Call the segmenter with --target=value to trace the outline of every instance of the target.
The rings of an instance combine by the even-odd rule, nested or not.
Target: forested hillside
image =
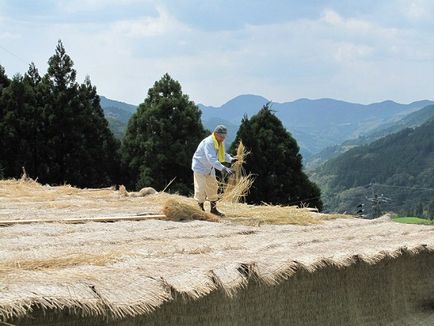
[[[345,211],[355,213],[359,204],[364,204],[365,213],[372,214],[372,199],[376,194],[391,199],[382,203],[382,210],[391,210],[401,214],[429,217],[434,216],[434,118],[421,126],[414,129],[408,128],[396,133],[380,139],[371,144],[352,149],[338,157],[327,162],[315,172],[312,178],[321,188],[326,209],[341,212]]]
[[[137,106],[136,106],[122,102],[109,99],[103,96],[100,96],[100,104],[103,110],[104,110],[104,114],[109,124],[109,128],[117,139],[121,140],[124,135],[128,122],[131,117],[137,110]]]
[[[355,139],[348,140],[339,145],[328,147],[320,152],[308,158],[305,163],[306,170],[313,170],[325,162],[355,147],[371,143],[378,139],[397,132],[406,128],[413,128],[419,126],[434,117],[434,105],[430,105],[407,115],[399,121],[386,123]]]

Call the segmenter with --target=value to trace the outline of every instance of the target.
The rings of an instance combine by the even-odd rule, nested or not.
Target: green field
[[[430,225],[434,225],[433,221],[416,217],[395,217],[397,218],[393,218],[393,220],[400,223],[413,224],[421,224]]]

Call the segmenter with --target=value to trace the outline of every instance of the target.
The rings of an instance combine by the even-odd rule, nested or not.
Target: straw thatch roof
[[[160,316],[185,300],[202,309],[209,303],[223,302],[236,312],[246,308],[239,305],[251,295],[263,295],[277,298],[306,295],[298,284],[315,284],[317,291],[324,291],[310,275],[323,272],[324,285],[332,279],[337,284],[349,282],[351,274],[361,278],[372,271],[370,266],[382,266],[381,270],[399,278],[400,271],[390,266],[402,266],[418,284],[417,290],[404,288],[413,294],[407,298],[414,298],[420,293],[428,309],[434,300],[434,284],[431,276],[423,275],[434,268],[434,228],[428,226],[396,224],[386,218],[374,220],[320,218],[318,213],[312,213],[314,224],[300,225],[281,225],[244,223],[253,219],[240,216],[217,223],[205,221],[181,222],[154,220],[75,224],[45,223],[0,227],[0,321],[11,321],[43,311],[60,312],[68,311],[68,315],[117,319],[143,315]],[[86,217],[108,215],[159,213],[162,205],[157,197],[132,198],[121,196],[113,189],[93,190],[68,187],[47,187],[31,182],[2,181],[0,185],[0,220],[35,218],[61,219],[66,216]],[[371,280],[372,284],[382,284],[388,281],[374,268],[377,278]],[[339,279],[330,269],[347,271],[346,279]],[[407,312],[414,307],[405,301],[400,313]],[[395,291],[402,291],[402,279]],[[299,278],[299,283],[287,283]],[[290,292],[274,293],[283,289]],[[256,209],[248,206],[247,211]],[[266,221],[266,216],[258,217]]]

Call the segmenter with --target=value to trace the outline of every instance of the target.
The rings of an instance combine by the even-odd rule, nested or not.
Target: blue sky
[[[219,106],[239,94],[257,94],[276,102],[292,101],[299,98],[332,98],[361,103],[371,103],[389,99],[403,103],[434,98],[434,1],[428,0],[301,1],[211,0],[168,0],[164,1],[138,0],[32,0],[0,0],[0,62],[9,76],[27,71],[29,62],[34,62],[42,74],[46,72],[48,59],[53,54],[58,39],[62,40],[67,52],[73,59],[79,83],[88,75],[100,95],[134,104],[142,103],[149,88],[166,72],[181,83],[184,92],[196,103]]]

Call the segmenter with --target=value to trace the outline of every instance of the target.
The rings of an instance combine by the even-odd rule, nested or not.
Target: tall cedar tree
[[[26,167],[28,173],[32,176],[38,176],[41,172],[46,170],[46,166],[44,166],[43,159],[45,150],[42,148],[46,141],[44,133],[43,112],[43,100],[41,90],[41,83],[42,79],[34,63],[31,63],[27,72],[24,76],[23,81],[24,87],[26,87],[30,94],[26,112],[28,116],[24,117],[27,121],[28,126],[25,135],[26,140],[29,145],[29,151],[27,155],[27,160],[21,165]]]
[[[37,99],[36,88],[41,79],[35,66],[31,63],[28,73],[23,77],[19,75],[15,75],[10,83],[3,91],[1,97],[0,142],[1,163],[5,177],[6,176],[18,177],[22,172],[22,167],[26,168],[27,172],[33,175],[36,169],[37,161],[37,143],[39,131],[37,125],[41,118],[41,111],[38,106]]]
[[[6,174],[5,170],[7,165],[6,154],[7,148],[5,148],[6,143],[5,141],[5,137],[7,133],[5,129],[6,127],[4,122],[6,111],[4,108],[4,100],[2,95],[5,88],[10,84],[10,80],[6,74],[4,67],[0,65],[0,179],[4,178]]]
[[[147,98],[139,107],[137,112],[130,118],[122,146],[123,160],[128,172],[129,181],[127,185],[136,189],[146,186],[152,186],[161,191],[176,176],[175,180],[167,190],[183,194],[190,194],[192,189],[192,181],[191,160],[194,152],[199,143],[206,135],[200,119],[201,113],[196,105],[182,92],[180,83],[172,79],[167,73],[159,81],[155,82],[153,87],[149,89]]]
[[[246,158],[246,172],[254,175],[255,180],[247,199],[248,203],[258,204],[262,202],[285,205],[308,205],[322,210],[322,202],[320,198],[320,190],[315,184],[311,182],[302,170],[302,160],[296,140],[286,130],[279,119],[272,113],[268,103],[255,115],[250,120],[246,115],[242,120],[241,125],[231,149],[233,152],[241,139],[249,154]]]
[[[78,184],[107,185],[111,183],[118,183],[120,164],[120,143],[113,135],[108,126],[108,122],[105,118],[100,103],[100,99],[97,94],[96,87],[92,85],[88,76],[83,83],[79,86],[79,104],[77,109],[83,117],[80,127],[81,131],[80,138],[76,140],[84,150],[79,151],[74,157],[78,172],[75,177]]]
[[[1,141],[0,164],[3,168],[5,177],[19,177],[23,165],[31,177],[37,178],[41,183],[61,184],[65,182],[82,187],[94,187],[107,186],[116,182],[120,162],[119,145],[113,136],[104,117],[96,90],[87,77],[83,85],[78,85],[75,81],[76,73],[71,59],[66,53],[61,41],[59,41],[55,53],[49,60],[48,73],[41,79],[35,66],[31,64],[29,70],[24,77],[17,75],[1,93],[0,104],[0,137]]]
[[[59,40],[55,53],[49,60],[48,72],[44,80],[48,82],[49,88],[48,104],[45,108],[47,123],[48,142],[50,150],[46,158],[48,160],[50,173],[46,175],[47,182],[59,184],[65,182],[82,187],[93,187],[106,186],[116,182],[116,172],[120,159],[118,152],[119,145],[108,128],[108,124],[104,117],[99,98],[88,77],[83,85],[78,85],[75,80],[76,72],[73,68],[73,62],[66,52],[61,41]]]
[[[0,96],[1,94],[3,89],[7,87],[9,85],[10,81],[7,75],[6,74],[4,67],[0,65]]]
[[[75,112],[79,110],[78,95],[78,85],[76,82],[76,72],[73,68],[73,61],[66,52],[61,41],[59,41],[54,54],[48,61],[48,71],[43,82],[48,82],[49,94],[44,112],[47,120],[47,133],[49,151],[46,158],[50,169],[46,176],[48,183],[61,184],[65,182],[76,184],[74,168],[76,168],[74,158],[80,150],[80,143],[77,143],[80,137],[80,125],[83,121],[80,112]]]

